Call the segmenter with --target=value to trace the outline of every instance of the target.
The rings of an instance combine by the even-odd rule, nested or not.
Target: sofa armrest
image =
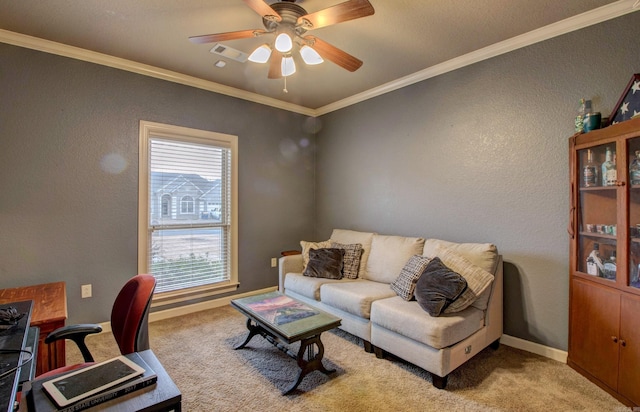
[[[488,328],[488,335],[490,342],[500,338],[503,333],[503,258],[499,254],[494,274],[494,280],[492,286],[492,290],[485,318],[485,324]]]
[[[279,258],[279,291],[284,294],[284,285],[285,277],[287,273],[301,273],[303,270],[303,258],[301,253],[296,255],[290,255],[284,256]]]

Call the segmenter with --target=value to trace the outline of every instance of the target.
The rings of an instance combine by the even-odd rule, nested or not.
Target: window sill
[[[216,295],[232,292],[236,291],[239,286],[239,282],[225,283],[223,284],[204,286],[190,289],[159,293],[154,295],[151,306],[152,308],[190,301]]]

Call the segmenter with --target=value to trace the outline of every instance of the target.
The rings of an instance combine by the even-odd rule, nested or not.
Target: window
[[[163,217],[167,217],[170,216],[171,210],[171,196],[169,195],[163,195],[162,198],[162,203],[161,208],[162,206],[162,210],[161,212]]]
[[[167,304],[235,290],[238,284],[237,261],[237,137],[218,133],[141,121],[140,128],[139,250],[138,269],[140,273],[150,273],[157,278],[156,294],[153,303]]]
[[[188,196],[184,196],[181,201],[181,213],[184,214],[193,214],[194,212],[194,201],[192,197]]]

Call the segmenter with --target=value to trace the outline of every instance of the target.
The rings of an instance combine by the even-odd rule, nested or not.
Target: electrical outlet
[[[81,285],[81,297],[84,298],[88,298],[92,297],[92,286],[91,284]]]
[[[273,268],[277,267],[277,258],[271,258],[271,267]]]

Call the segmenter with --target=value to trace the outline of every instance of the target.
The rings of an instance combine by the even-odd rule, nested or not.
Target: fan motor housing
[[[279,14],[282,19],[279,23],[275,20],[275,16],[263,16],[263,25],[267,30],[272,31],[279,25],[289,26],[292,28],[296,28],[299,33],[297,34],[302,34],[306,29],[296,26],[298,18],[308,14],[306,10],[300,6],[288,0],[285,1],[277,2],[269,6]],[[300,32],[301,28],[303,32]]]

